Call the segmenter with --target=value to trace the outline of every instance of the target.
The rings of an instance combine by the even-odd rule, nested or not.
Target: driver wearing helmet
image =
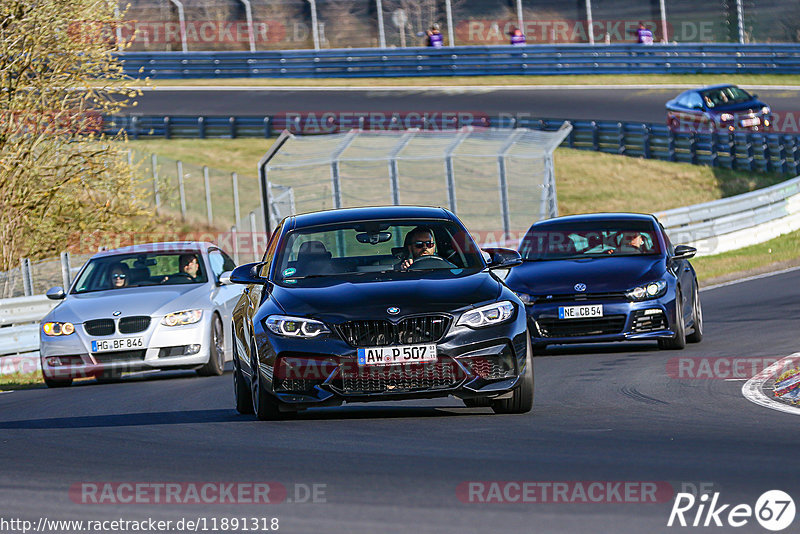
[[[436,245],[432,230],[427,227],[419,226],[407,233],[404,242],[404,251],[407,257],[395,267],[400,270],[406,270],[419,258],[425,256],[436,256]]]

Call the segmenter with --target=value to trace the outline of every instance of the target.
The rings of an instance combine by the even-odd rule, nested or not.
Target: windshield
[[[749,93],[738,87],[732,86],[703,91],[702,95],[707,107],[712,108],[731,104],[735,104],[749,101],[753,98]]]
[[[352,222],[328,226],[312,227],[291,232],[284,241],[278,254],[275,276],[278,281],[290,281],[305,278],[374,273],[390,273],[408,271],[435,270],[460,276],[465,270],[482,269],[485,265],[479,250],[470,236],[459,226],[449,221],[397,220],[379,220],[381,221]]]
[[[208,279],[199,251],[160,252],[106,256],[92,259],[81,273],[72,292],[77,293],[123,289],[129,287],[136,287],[156,285],[194,284],[205,283]]]
[[[523,259],[531,261],[589,257],[630,256],[660,254],[660,248],[651,223],[644,221],[588,221],[584,222],[533,226],[521,243],[520,252]]]

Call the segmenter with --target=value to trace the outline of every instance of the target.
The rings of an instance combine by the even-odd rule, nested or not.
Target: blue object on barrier
[[[737,44],[715,43],[711,44],[655,44],[644,48],[637,44],[587,45],[463,46],[453,48],[434,48],[420,47],[381,49],[376,48],[241,52],[121,52],[125,74],[134,77],[146,77],[163,79],[198,78],[278,77],[283,78],[466,76],[498,75],[659,74],[800,73],[800,44]]]

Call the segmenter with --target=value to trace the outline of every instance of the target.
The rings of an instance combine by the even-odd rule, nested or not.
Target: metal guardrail
[[[718,44],[663,44],[648,46],[631,44],[593,45],[466,46],[451,48],[427,48],[421,47],[378,49],[373,48],[243,52],[121,52],[125,73],[133,77],[170,78],[301,77],[382,77],[595,74],[780,73],[800,73],[800,44]]]
[[[42,295],[35,296],[0,299],[0,375],[21,372],[29,373],[39,369],[39,321],[58,303]]]
[[[492,117],[475,115],[467,123],[461,116],[457,126],[494,127],[507,128],[520,127],[544,130],[557,130],[567,120],[572,123],[573,129],[562,145],[571,148],[647,158],[706,165],[758,172],[774,172],[793,175],[800,174],[800,134],[739,132],[703,133],[670,131],[665,124],[557,119],[516,118],[512,116]],[[121,116],[105,117],[104,132],[111,134],[123,129],[130,137],[207,138],[269,137],[285,129],[298,133],[335,133],[347,128],[371,129],[368,113],[345,124],[339,124],[339,118],[334,118],[320,127],[319,120],[307,121],[296,115],[289,117],[285,115],[253,117],[165,116]],[[421,129],[437,129],[454,128],[456,124],[429,121],[414,114]],[[380,128],[394,127],[381,119]],[[399,123],[407,124],[407,117],[399,117]]]

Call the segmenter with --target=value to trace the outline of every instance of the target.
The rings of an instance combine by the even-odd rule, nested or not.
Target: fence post
[[[155,209],[157,215],[159,213],[160,205],[159,180],[158,174],[157,159],[157,155],[152,152],[151,157],[152,172],[153,178],[154,195]]]
[[[596,121],[591,121],[592,133],[592,149],[595,151],[599,151],[600,147],[599,146],[599,127]]]
[[[65,251],[60,253],[63,289],[67,292],[71,283],[71,276],[70,257],[69,252]]]
[[[229,117],[230,134],[232,139],[236,139],[236,117],[234,116]]]
[[[230,230],[231,236],[232,237],[233,255],[234,262],[238,265],[240,264],[239,253],[239,248],[237,226],[232,226]]]
[[[30,262],[28,258],[20,258],[20,269],[22,277],[24,296],[32,296],[33,292],[32,275]]]
[[[456,190],[452,157],[453,153],[469,133],[466,131],[461,131],[446,149],[444,154],[445,158],[445,166],[448,195],[449,209],[455,214],[457,209]]]
[[[199,116],[197,121],[198,123],[198,135],[200,139],[205,139],[206,136],[205,119],[203,116]]]
[[[272,130],[271,125],[271,118],[267,116],[263,118],[264,135],[265,139],[270,137],[272,132],[270,131]]]
[[[718,152],[719,136],[717,130],[712,130],[710,137],[710,163],[712,167],[717,167],[719,163],[718,160]]]
[[[209,170],[208,166],[203,166],[203,171],[205,192],[205,196],[207,211],[207,218],[209,226],[213,225],[213,215],[211,198],[211,194],[209,174]]]
[[[255,211],[251,211],[249,214],[251,237],[250,241],[252,250],[253,257],[253,261],[257,262],[261,259],[257,249],[257,229],[256,216]]]
[[[181,217],[182,221],[186,221],[186,203],[185,196],[184,179],[182,161],[178,160],[176,163],[177,169],[179,188],[180,205],[181,213]]]
[[[617,122],[618,130],[618,154],[624,155],[626,151],[625,138],[625,133],[624,126],[622,122]]]
[[[238,180],[238,175],[235,171],[231,174],[232,182],[233,200],[234,216],[235,226],[238,228],[240,224],[240,210],[239,203]]]
[[[652,154],[651,151],[651,129],[648,124],[643,124],[642,145],[643,158],[647,159],[651,159]]]
[[[166,139],[170,139],[171,131],[170,133],[170,128],[171,122],[170,117],[166,116],[163,118],[164,132],[164,138]]]

